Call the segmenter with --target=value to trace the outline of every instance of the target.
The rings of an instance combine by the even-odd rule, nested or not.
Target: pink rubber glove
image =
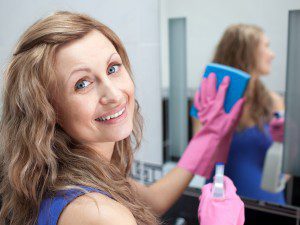
[[[198,133],[192,138],[178,164],[178,166],[187,170],[194,174],[197,174],[209,178],[216,162],[219,162],[220,155],[228,155],[228,146],[222,146],[232,135],[235,129],[241,114],[244,101],[244,99],[240,99],[233,107],[230,113],[226,114],[223,107],[226,94],[226,92],[230,82],[229,77],[225,77],[219,87],[218,93],[216,90],[216,86],[213,86],[215,80],[214,76],[210,76],[202,81],[201,92],[201,104],[206,105],[205,109],[209,112],[209,116],[207,116],[204,125]],[[225,149],[226,153],[222,153]]]
[[[211,183],[204,185],[202,189],[202,193],[199,198],[200,202],[198,210],[198,216],[200,225],[240,225],[244,224],[245,219],[244,210],[244,204],[236,193],[236,189],[232,181],[228,177],[224,176],[225,197],[223,199],[219,199],[213,198],[212,193],[212,188],[213,184]]]
[[[270,125],[270,131],[273,141],[277,142],[281,142],[282,143],[284,139],[284,119],[283,117],[279,118],[275,118],[275,117],[271,120]]]
[[[200,121],[203,125],[209,120],[210,120],[213,114],[212,113],[214,105],[214,101],[213,100],[215,97],[217,93],[216,89],[216,85],[217,81],[216,76],[213,72],[209,76],[211,80],[210,82],[203,82],[201,86],[201,90],[204,89],[201,93],[200,95],[199,89],[195,94],[194,101],[194,105],[195,107],[198,111],[198,117]],[[220,162],[225,163],[227,162],[228,155],[232,138],[233,137],[232,133],[229,133],[226,138],[224,138],[220,144],[220,148],[222,148],[219,152],[217,156],[216,162]],[[239,119],[235,121],[237,121],[238,122],[232,126],[236,127],[238,124]]]

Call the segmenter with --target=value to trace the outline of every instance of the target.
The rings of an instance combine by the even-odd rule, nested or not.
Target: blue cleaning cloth
[[[234,104],[241,98],[242,98],[247,87],[250,77],[251,76],[247,73],[238,69],[228,66],[220,64],[215,63],[211,63],[207,65],[205,72],[203,76],[203,77],[207,78],[210,73],[215,73],[217,78],[217,90],[225,76],[229,76],[230,78],[230,84],[228,88],[224,105],[225,113],[229,113]]]

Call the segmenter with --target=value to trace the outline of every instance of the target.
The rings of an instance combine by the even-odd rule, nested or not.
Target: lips
[[[126,103],[125,103],[106,113],[102,114],[95,119],[97,121],[105,121],[116,118],[120,116],[124,113],[125,109]]]
[[[112,115],[104,117],[102,117],[95,119],[98,121],[107,121],[108,120],[117,118],[123,114],[125,110],[125,108],[122,109],[118,112]]]

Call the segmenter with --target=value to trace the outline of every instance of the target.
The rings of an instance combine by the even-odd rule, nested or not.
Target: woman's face
[[[57,53],[55,66],[58,82],[58,90],[55,96],[55,101],[54,105],[58,115],[58,122],[64,130],[67,133],[76,140],[91,147],[99,147],[108,145],[123,139],[129,136],[133,128],[134,98],[134,86],[130,76],[122,62],[123,61],[113,45],[103,34],[98,31],[93,31],[80,39],[76,40],[61,47]]]
[[[256,60],[257,65],[255,73],[258,75],[266,75],[270,73],[271,69],[271,63],[275,56],[275,55],[270,48],[270,44],[269,40],[265,34],[263,34],[260,39],[257,51],[257,58],[256,56],[257,62]]]

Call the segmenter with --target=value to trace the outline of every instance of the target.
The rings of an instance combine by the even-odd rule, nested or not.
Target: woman
[[[217,146],[224,136],[231,134],[242,108],[243,100],[236,104],[232,113],[225,115],[221,109],[229,82],[223,84],[214,100],[216,106],[213,112],[218,112],[190,143],[177,167],[159,181],[149,186],[145,186],[134,181],[129,176],[133,155],[132,141],[139,147],[141,135],[141,117],[138,104],[134,96],[134,85],[132,80],[129,60],[121,41],[108,27],[85,15],[66,12],[59,12],[35,23],[21,37],[5,75],[3,111],[1,122],[1,184],[2,206],[0,214],[0,223],[17,225],[24,224],[74,224],[159,224],[157,216],[163,214],[180,196],[195,174],[206,175],[210,173],[215,161],[216,152],[220,150]],[[214,132],[218,125],[229,127],[221,132]],[[242,207],[240,200],[235,194],[237,204]],[[210,155],[205,154],[209,149]]]
[[[237,68],[250,74],[251,78],[245,94],[246,99],[243,113],[237,129],[233,137],[225,170],[225,174],[230,177],[237,186],[238,194],[245,197],[283,204],[285,203],[283,191],[275,194],[264,191],[260,187],[264,159],[266,152],[272,143],[269,124],[272,118],[274,112],[285,110],[282,97],[266,88],[259,78],[269,74],[271,69],[271,62],[274,58],[274,54],[269,47],[269,40],[260,27],[254,25],[238,24],[227,28],[217,46],[213,62],[223,64]],[[194,119],[194,130],[198,131],[201,126],[200,122]],[[191,114],[195,115],[195,110]]]

